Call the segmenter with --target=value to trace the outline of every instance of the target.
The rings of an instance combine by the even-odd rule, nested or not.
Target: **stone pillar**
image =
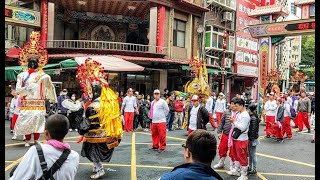
[[[47,39],[50,40],[54,40],[54,25],[55,21],[54,23],[55,19],[55,5],[54,3],[50,3],[49,1],[48,6],[48,34]]]
[[[185,47],[187,50],[187,59],[191,59],[192,55],[192,51],[193,49],[192,45],[193,31],[193,18],[192,14],[189,14],[188,16],[188,20],[186,24],[186,34]],[[198,43],[197,44],[198,46]]]
[[[150,16],[149,20],[150,18],[149,27],[149,45],[152,46],[156,46],[157,34],[157,7],[151,7],[150,10]],[[154,47],[150,47],[149,50],[149,52],[154,53],[156,52],[156,48]]]
[[[166,88],[167,88],[167,70],[160,70],[159,86],[159,90],[162,91]]]

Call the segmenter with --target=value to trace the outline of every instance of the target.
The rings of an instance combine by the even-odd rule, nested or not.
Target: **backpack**
[[[52,166],[49,170],[48,170],[44,155],[40,144],[38,143],[35,144],[37,151],[43,173],[42,177],[41,177],[37,180],[55,180],[53,177],[53,175],[63,164],[71,152],[69,149],[65,149],[59,158]],[[13,168],[10,173],[10,177],[12,177],[14,172],[18,166],[19,164],[14,167]]]
[[[294,108],[292,107],[291,106],[290,112],[291,118],[295,118],[296,116],[296,112]]]

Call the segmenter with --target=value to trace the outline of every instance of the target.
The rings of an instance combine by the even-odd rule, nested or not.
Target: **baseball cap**
[[[153,93],[159,93],[160,95],[160,90],[159,89],[155,89]]]
[[[128,92],[132,92],[133,91],[132,88],[130,88],[126,91]]]
[[[193,95],[191,99],[191,101],[197,101],[201,98],[197,95]]]
[[[225,95],[221,92],[220,91],[219,96],[223,96]]]

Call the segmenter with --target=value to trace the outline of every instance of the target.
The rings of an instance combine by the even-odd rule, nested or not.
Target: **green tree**
[[[303,73],[308,76],[308,80],[310,81],[314,81],[315,79],[315,36],[313,35],[302,36],[301,58],[301,62],[300,65],[305,65],[305,67],[302,67],[300,68]]]

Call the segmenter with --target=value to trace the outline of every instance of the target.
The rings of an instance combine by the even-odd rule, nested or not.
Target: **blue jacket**
[[[63,107],[62,104],[62,102],[66,99],[71,99],[67,96],[64,96],[62,95],[58,97],[57,108],[59,110],[61,110],[61,113],[67,113],[68,109]]]
[[[207,180],[222,180],[222,179],[219,174],[215,172],[212,168],[204,164],[200,163],[186,163],[184,164],[183,164],[174,168],[171,173],[167,173],[160,177],[160,180]]]

